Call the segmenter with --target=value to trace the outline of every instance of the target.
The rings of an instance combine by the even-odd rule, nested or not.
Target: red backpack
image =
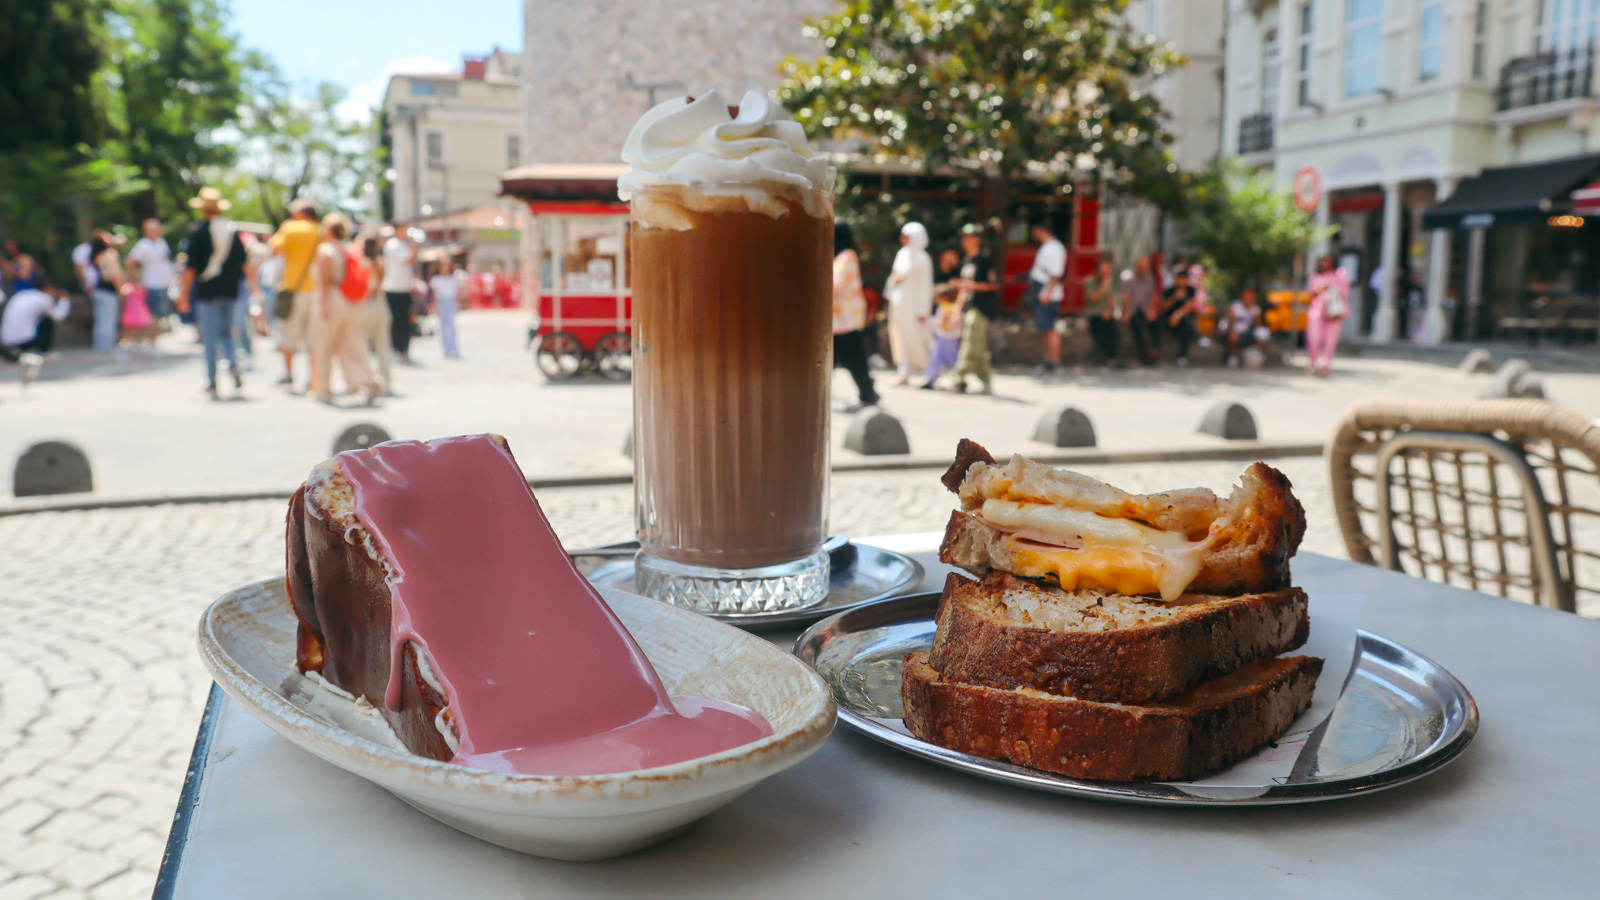
[[[360,302],[367,299],[370,275],[370,271],[361,253],[352,245],[347,245],[345,262],[346,268],[343,279],[340,284],[340,291],[346,300],[353,302]]]

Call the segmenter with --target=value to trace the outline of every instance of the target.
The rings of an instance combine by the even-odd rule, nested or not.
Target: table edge
[[[176,896],[175,891],[193,827],[200,792],[208,766],[210,754],[216,731],[223,694],[219,685],[212,681],[184,781],[152,895],[152,900],[171,900]]]

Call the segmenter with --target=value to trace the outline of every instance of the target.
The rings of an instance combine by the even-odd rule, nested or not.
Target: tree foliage
[[[1332,231],[1317,229],[1310,214],[1297,207],[1290,193],[1273,188],[1271,171],[1257,171],[1236,160],[1215,160],[1193,185],[1186,209],[1186,228],[1190,243],[1199,251],[1214,289],[1222,297],[1234,297],[1239,289],[1250,286],[1262,291],[1274,281],[1288,275],[1297,256]]]
[[[253,52],[246,57],[246,100],[239,110],[237,125],[240,139],[233,177],[239,190],[251,192],[245,199],[258,204],[265,221],[275,224],[287,217],[286,204],[297,198],[308,195],[324,208],[336,207],[351,198],[368,168],[367,126],[340,116],[339,108],[346,98],[344,88],[329,82],[318,83],[308,95],[297,94],[270,59]]]
[[[68,148],[94,141],[101,131],[93,93],[93,81],[103,61],[97,29],[105,11],[103,0],[41,0],[41,2],[6,3],[0,40],[0,152],[8,153],[40,147]]]
[[[1169,197],[1176,170],[1171,162],[1161,106],[1144,86],[1184,60],[1174,49],[1135,32],[1122,18],[1128,0],[848,0],[838,14],[816,21],[810,28],[826,50],[814,63],[786,60],[780,96],[812,136],[859,141],[874,156],[910,160],[930,168],[949,167],[988,183],[1004,233],[1009,200],[1021,181],[1091,181],[1145,196]]]

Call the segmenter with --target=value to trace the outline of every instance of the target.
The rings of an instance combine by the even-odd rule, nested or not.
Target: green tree
[[[1297,206],[1289,192],[1273,189],[1271,172],[1255,170],[1236,160],[1215,160],[1191,187],[1186,209],[1185,224],[1190,243],[1200,252],[1213,291],[1220,297],[1231,298],[1244,286],[1265,290],[1273,280],[1288,276],[1297,256],[1315,242],[1328,236],[1334,229],[1317,229],[1310,215]]]
[[[234,147],[215,138],[218,130],[235,119],[243,97],[240,80],[240,53],[234,36],[226,30],[225,7],[217,0],[111,0],[107,28],[109,45],[103,106],[117,155],[149,184],[129,217],[158,216],[165,219],[186,212],[186,202],[196,191],[200,171],[232,163]]]
[[[1162,107],[1142,86],[1184,60],[1169,45],[1157,43],[1131,29],[1122,18],[1128,0],[984,0],[848,0],[838,14],[813,22],[809,31],[822,41],[826,54],[813,62],[785,61],[780,96],[812,136],[859,140],[875,156],[912,160],[931,170],[946,168],[969,173],[986,188],[1002,241],[1009,228],[1011,199],[1023,182],[1092,181],[1109,188],[1160,199],[1172,198],[1176,170],[1166,149],[1171,139],[1162,126]]]
[[[275,225],[287,217],[286,204],[302,196],[313,198],[325,209],[346,205],[359,189],[363,177],[370,171],[367,125],[341,115],[340,107],[347,97],[343,88],[327,81],[317,84],[307,96],[295,93],[272,61],[254,52],[247,57],[245,101],[238,116],[238,154],[233,177],[242,190],[253,189],[248,200],[258,208],[263,220]]]
[[[41,2],[6,3],[0,32],[0,141],[0,153],[8,154],[37,147],[68,148],[94,141],[100,133],[100,122],[94,100],[93,81],[103,61],[97,30],[105,9],[102,0],[45,0]]]

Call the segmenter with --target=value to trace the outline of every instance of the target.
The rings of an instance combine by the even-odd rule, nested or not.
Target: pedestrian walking
[[[379,234],[367,234],[360,238],[361,251],[370,270],[368,297],[363,303],[364,341],[371,350],[376,361],[378,373],[385,387],[384,393],[392,395],[392,314],[383,284],[388,274],[383,250],[385,241]]]
[[[1346,268],[1337,265],[1333,256],[1329,254],[1322,257],[1317,270],[1309,279],[1308,290],[1312,298],[1308,311],[1305,340],[1308,356],[1306,374],[1326,377],[1330,372],[1331,366],[1349,309],[1350,278]]]
[[[1031,235],[1039,245],[1030,271],[1024,296],[1024,303],[1032,310],[1035,324],[1041,336],[1042,361],[1038,369],[1041,374],[1053,373],[1059,367],[1061,336],[1055,328],[1064,293],[1067,252],[1065,246],[1054,234],[1048,224],[1041,222],[1033,225]]]
[[[305,198],[298,198],[289,204],[290,219],[284,221],[268,242],[276,254],[282,258],[283,265],[272,307],[272,314],[277,333],[277,345],[284,362],[284,375],[278,380],[279,385],[294,386],[293,361],[296,352],[309,347],[313,301],[314,278],[312,267],[321,238],[315,202]]]
[[[383,273],[380,281],[384,297],[390,312],[391,321],[390,344],[403,365],[412,365],[409,349],[413,330],[412,303],[411,293],[415,258],[415,246],[403,236],[407,233],[403,224],[398,222],[382,230],[383,246],[382,252]]]
[[[884,293],[888,306],[888,327],[891,350],[898,372],[898,385],[908,384],[911,374],[927,369],[932,343],[929,321],[933,302],[933,262],[927,251],[929,237],[924,225],[911,221],[902,227],[900,237],[901,247],[896,255]]]
[[[255,336],[265,337],[270,333],[263,299],[269,294],[266,278],[267,263],[275,258],[275,253],[267,242],[252,234],[244,234],[250,276],[242,280],[234,311],[233,330],[238,338],[244,372],[254,371],[254,353]]]
[[[1176,362],[1180,367],[1188,365],[1188,352],[1192,342],[1198,337],[1197,314],[1195,307],[1195,298],[1190,284],[1187,265],[1172,271],[1173,286],[1166,291],[1160,317],[1163,327],[1175,335],[1179,344]]]
[[[1132,271],[1125,276],[1123,282],[1123,320],[1127,325],[1134,343],[1136,356],[1143,365],[1155,364],[1159,355],[1160,339],[1156,321],[1161,305],[1157,299],[1158,293],[1157,279],[1153,269],[1152,258],[1148,255],[1140,255],[1136,260]]]
[[[835,224],[834,239],[832,323],[835,367],[845,368],[855,382],[859,396],[845,408],[848,413],[877,404],[879,398],[875,390],[869,367],[866,333],[868,322],[868,306],[861,280],[859,258],[855,249],[853,231],[849,223],[839,222]]]
[[[1106,366],[1121,366],[1119,324],[1121,320],[1121,294],[1115,281],[1113,264],[1109,256],[1102,256],[1097,266],[1096,272],[1084,279],[1084,313],[1091,336]]]
[[[126,260],[130,276],[136,279],[144,289],[145,303],[158,329],[172,312],[170,297],[173,277],[173,265],[170,247],[165,239],[163,225],[158,219],[148,218],[142,224],[142,236],[129,250]]]
[[[988,395],[993,393],[993,373],[990,361],[987,337],[989,325],[999,312],[999,282],[990,257],[983,249],[983,234],[981,226],[970,224],[963,227],[960,239],[964,255],[959,271],[958,284],[963,311],[963,327],[958,364],[953,371],[955,391],[967,391],[966,379],[968,375],[976,376],[982,384],[981,393]]]
[[[314,284],[311,317],[311,392],[319,402],[333,405],[331,370],[333,359],[338,360],[347,390],[364,393],[367,405],[373,405],[383,389],[383,382],[372,371],[365,342],[365,316],[361,305],[368,298],[370,277],[364,257],[348,245],[349,225],[343,214],[332,212],[322,219],[322,242],[318,245],[312,270]]]
[[[934,313],[932,320],[933,349],[922,390],[934,390],[939,377],[945,372],[953,370],[959,362],[962,328],[962,312],[955,293],[947,291],[936,295]]]
[[[94,316],[93,333],[93,345],[96,350],[108,351],[117,348],[122,324],[122,297],[130,287],[120,260],[116,238],[108,232],[98,231],[92,239],[90,263],[97,276],[92,298]]]
[[[236,355],[233,330],[234,308],[242,282],[251,275],[247,249],[235,223],[221,215],[232,206],[215,188],[203,187],[189,203],[202,217],[190,230],[184,242],[185,261],[177,308],[181,312],[193,309],[200,332],[207,382],[206,392],[212,400],[220,400],[217,382],[218,358],[226,361],[236,391],[243,389],[243,379]]]
[[[445,359],[460,359],[456,328],[456,315],[466,273],[461,266],[446,259],[440,263],[438,271],[429,281],[429,287],[433,297],[434,312],[437,317],[442,348]]]

